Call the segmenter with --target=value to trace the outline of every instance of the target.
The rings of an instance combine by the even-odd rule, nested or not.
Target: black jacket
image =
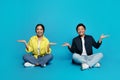
[[[89,35],[85,35],[84,40],[85,38],[85,47],[87,54],[88,55],[92,55],[93,53],[92,46],[96,48],[96,49],[100,47],[101,43],[98,42],[100,41],[96,42],[93,37]],[[83,51],[82,46],[82,41],[80,37],[80,35],[76,37],[72,40],[72,44],[71,48],[68,47],[69,50],[73,53],[77,53],[81,55],[82,53],[82,49]]]

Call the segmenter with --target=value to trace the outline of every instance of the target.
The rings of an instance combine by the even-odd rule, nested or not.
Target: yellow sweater
[[[40,51],[38,55],[38,38],[37,36],[32,36],[29,41],[28,44],[28,51],[27,49],[25,50],[29,53],[32,52],[35,58],[38,58],[39,54],[40,56],[44,56],[46,54],[50,54],[51,53],[51,49],[49,47],[49,52],[47,52],[47,46],[49,45],[49,41],[44,35],[41,41],[40,42],[39,47],[40,45],[40,50],[39,51]]]

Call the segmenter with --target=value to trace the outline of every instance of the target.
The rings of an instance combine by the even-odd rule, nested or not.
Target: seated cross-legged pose
[[[97,43],[91,35],[87,35],[85,34],[86,28],[84,24],[81,23],[77,25],[76,30],[78,34],[79,35],[72,40],[72,45],[71,45],[68,43],[67,42],[62,45],[64,46],[68,46],[68,49],[73,53],[72,60],[73,63],[81,64],[81,69],[83,70],[88,69],[92,67],[100,67],[100,63],[99,62],[103,56],[103,55],[102,53],[98,53],[94,54],[93,53],[92,47],[99,48],[102,42],[102,39],[108,37],[108,35],[104,35],[104,34],[101,35],[99,40],[98,41]]]
[[[49,41],[44,35],[45,28],[44,27],[42,24],[37,24],[35,28],[36,35],[31,37],[28,43],[24,40],[18,40],[18,42],[20,42],[24,43],[26,47],[26,51],[29,53],[32,53],[30,54],[26,54],[23,56],[24,62],[25,60],[24,66],[27,67],[31,67],[38,66],[45,67],[47,63],[48,64],[53,58],[53,54],[52,56],[51,51],[50,45],[55,45],[55,43],[50,43]]]

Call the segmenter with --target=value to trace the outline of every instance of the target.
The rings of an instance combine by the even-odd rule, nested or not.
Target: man
[[[48,63],[53,59],[53,55],[51,54],[51,50],[49,41],[44,35],[45,29],[43,25],[41,24],[37,24],[35,28],[36,35],[31,37],[27,45],[27,42],[24,40],[18,40],[18,42],[20,42],[24,43],[26,47],[26,51],[29,53],[32,52],[32,54],[27,54],[23,56],[24,61],[25,61],[24,65],[25,67],[38,66],[45,67],[47,63]],[[51,43],[51,45],[53,45],[56,43]]]
[[[103,55],[102,53],[93,54],[92,46],[98,49],[100,46],[102,42],[102,39],[108,37],[108,35],[101,35],[99,40],[97,43],[91,35],[87,35],[85,34],[86,28],[84,24],[81,23],[77,25],[76,30],[79,35],[73,39],[72,43],[72,47],[69,43],[64,43],[63,46],[68,46],[68,48],[73,54],[74,52],[73,56],[72,60],[73,60],[72,62],[76,63],[81,64],[81,69],[84,70],[94,66],[95,67],[100,67],[100,62],[99,64],[100,59],[104,56]]]

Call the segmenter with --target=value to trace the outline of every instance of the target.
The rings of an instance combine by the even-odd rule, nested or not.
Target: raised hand
[[[62,44],[62,46],[72,46],[70,44],[66,42],[67,43]]]
[[[102,39],[109,37],[109,35],[105,35],[103,34],[100,36],[99,43],[101,43]]]
[[[52,45],[56,45],[56,43],[52,42],[50,42],[49,45],[51,46]]]
[[[26,42],[25,40],[17,40],[17,42],[27,43]]]
[[[17,40],[17,42],[21,42],[25,44],[27,50],[28,50],[28,46],[26,41],[24,40]]]
[[[100,37],[101,39],[109,37],[109,35],[104,35],[103,33]]]

